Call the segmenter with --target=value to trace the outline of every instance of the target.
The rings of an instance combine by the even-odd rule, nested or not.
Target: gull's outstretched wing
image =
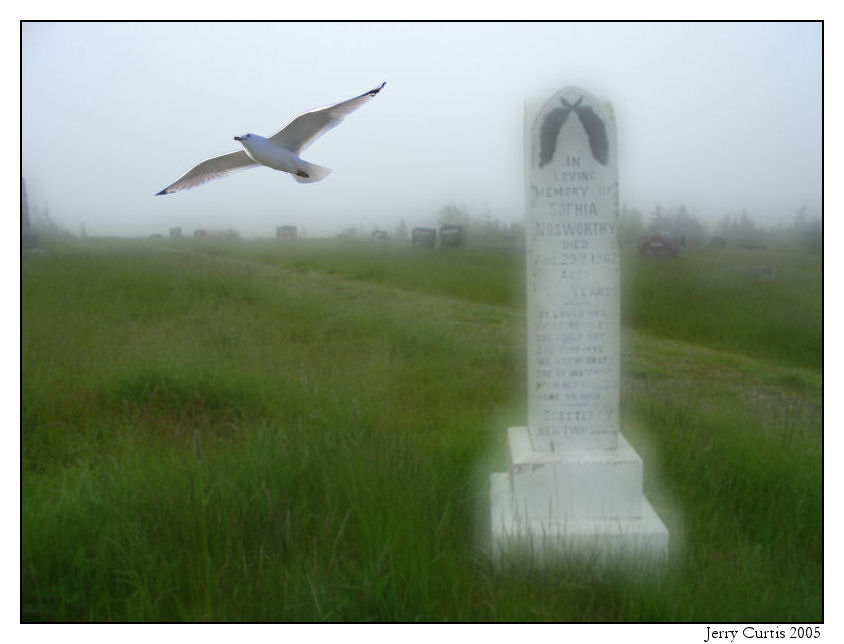
[[[194,187],[208,181],[228,175],[234,172],[259,165],[248,156],[244,149],[209,159],[198,164],[169,186],[157,193],[156,196],[170,193]]]
[[[268,139],[272,142],[282,146],[297,155],[321,135],[340,124],[345,117],[373,98],[385,86],[386,81],[379,86],[357,97],[333,105],[315,109],[302,114],[295,118],[281,130]]]

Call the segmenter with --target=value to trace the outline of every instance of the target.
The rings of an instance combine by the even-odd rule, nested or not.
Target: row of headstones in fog
[[[439,239],[440,247],[445,248],[459,248],[466,247],[468,243],[466,226],[448,225],[440,226],[439,233]],[[437,238],[437,229],[431,228],[421,228],[417,227],[412,229],[411,234],[411,243],[413,247],[433,248],[436,246]]]
[[[468,243],[468,236],[465,226],[451,225],[443,225],[439,229],[416,227],[411,230],[411,245],[415,247],[436,248],[438,240],[441,248],[459,248],[466,247]],[[280,240],[294,240],[298,238],[297,228],[293,226],[281,226],[276,229],[276,238]],[[376,229],[370,235],[371,239],[377,241],[391,241],[391,236],[387,231]],[[350,228],[337,236],[341,239],[352,239],[357,238],[357,229]]]
[[[411,245],[415,247],[428,248],[436,248],[438,240],[441,248],[462,248],[468,246],[468,238],[466,226],[450,225],[443,225],[439,229],[433,228],[414,227],[411,232]],[[387,231],[376,229],[370,235],[371,239],[377,241],[391,241],[391,236]],[[350,228],[337,236],[341,239],[353,239],[358,237],[356,229]],[[277,231],[277,238],[291,238],[282,236],[281,227]],[[295,233],[292,238],[295,239]]]
[[[663,232],[658,234],[641,236],[637,242],[637,250],[639,255],[649,255],[677,257],[681,248],[687,247],[686,235],[680,235],[670,232]],[[722,249],[727,247],[727,240],[719,235],[711,237],[709,244],[711,248]],[[766,248],[763,244],[745,243],[736,243],[736,247],[747,250],[762,250]],[[699,240],[691,239],[691,245],[698,246]]]
[[[449,225],[443,225],[439,229],[418,227],[411,230],[411,245],[415,247],[430,248],[436,248],[438,241],[441,248],[462,248],[468,245],[468,236],[465,226]],[[276,240],[298,240],[298,230],[296,226],[286,225],[277,227],[276,232]],[[386,231],[376,230],[371,233],[372,240],[387,241],[391,239]],[[182,227],[174,227],[169,230],[169,238],[174,239],[180,239],[184,238]],[[196,229],[192,236],[197,239],[203,239],[212,236],[206,229]],[[357,238],[356,229],[349,229],[337,237],[342,238]],[[223,235],[228,238],[237,238],[237,233],[230,231]],[[151,234],[150,238],[163,238],[162,234]]]
[[[235,239],[240,236],[234,231],[226,231],[223,233],[209,233],[209,231],[205,229],[196,229],[193,234],[193,237],[197,239],[202,239],[214,236],[221,236],[230,239]],[[169,230],[169,237],[172,239],[180,239],[184,238],[183,232],[181,227],[174,227]],[[163,238],[163,235],[159,234],[154,234],[150,235],[150,239],[159,239]]]
[[[450,225],[443,225],[439,229],[418,227],[411,229],[411,245],[415,247],[430,248],[436,248],[438,241],[441,248],[462,248],[468,246],[468,238],[466,226]],[[377,229],[372,231],[370,238],[376,241],[390,241],[393,237],[386,231]],[[339,239],[354,239],[359,238],[357,229],[351,228],[338,235]],[[280,227],[277,231],[277,239],[285,238],[279,233]]]

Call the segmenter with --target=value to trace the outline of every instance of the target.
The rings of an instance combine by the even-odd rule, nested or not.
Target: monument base
[[[490,480],[492,552],[496,560],[504,553],[526,555],[541,561],[556,556],[608,563],[613,562],[637,563],[664,559],[668,552],[668,531],[642,492],[642,460],[620,434],[618,446],[610,450],[586,450],[555,453],[539,452],[532,449],[526,427],[508,429],[508,450],[509,472],[492,474]]]

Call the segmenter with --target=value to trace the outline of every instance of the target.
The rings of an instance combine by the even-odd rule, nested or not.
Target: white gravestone
[[[668,532],[642,492],[643,462],[619,432],[620,320],[617,157],[615,123],[610,108],[578,88],[570,87],[556,93],[538,109],[526,109],[526,173],[528,425],[508,429],[508,472],[491,476],[491,516],[494,553],[515,549],[543,556],[550,553],[598,556],[665,556],[668,544]]]

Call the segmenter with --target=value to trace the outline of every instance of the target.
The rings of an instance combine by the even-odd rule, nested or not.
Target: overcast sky
[[[374,23],[24,23],[22,29],[22,168],[32,209],[48,209],[53,221],[75,233],[83,226],[89,235],[149,235],[180,225],[185,230],[235,228],[245,236],[272,236],[277,225],[295,224],[311,235],[332,235],[347,227],[394,229],[402,218],[409,227],[434,223],[444,204],[459,204],[475,216],[490,215],[508,223],[523,218],[523,117],[525,100],[543,100],[570,83],[612,102],[618,126],[620,202],[645,212],[684,205],[706,223],[745,209],[759,223],[789,223],[801,206],[821,217],[822,73],[821,25],[814,23]],[[300,112],[354,97],[386,80],[388,84],[378,96],[306,150],[303,158],[334,170],[322,183],[299,184],[286,174],[259,167],[171,195],[153,196],[199,161],[240,148],[231,137],[248,132],[269,136]]]

